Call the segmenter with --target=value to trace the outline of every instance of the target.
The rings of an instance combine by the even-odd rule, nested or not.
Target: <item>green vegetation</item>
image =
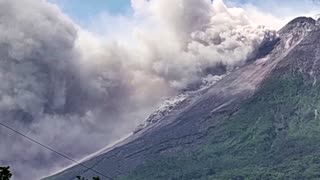
[[[192,180],[211,180],[220,179],[243,180],[260,179],[264,180],[279,179],[295,179],[299,180],[308,179],[320,179],[320,84],[314,84],[313,79],[297,70],[288,71],[278,70],[264,83],[261,89],[257,94],[242,105],[240,109],[235,112],[223,114],[219,120],[219,124],[209,130],[206,143],[197,148],[197,150],[183,154],[163,155],[158,159],[145,163],[127,176],[118,179],[125,180]]]
[[[12,175],[10,171],[10,167],[9,166],[7,167],[0,167],[0,180],[11,180],[9,179],[13,176]]]

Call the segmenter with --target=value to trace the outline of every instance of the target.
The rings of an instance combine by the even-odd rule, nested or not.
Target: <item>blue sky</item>
[[[72,18],[77,21],[80,21],[80,23],[89,19],[101,13],[103,13],[107,12],[113,14],[119,14],[126,13],[131,10],[130,9],[130,0],[48,0],[58,5],[62,10]]]
[[[88,25],[96,17],[101,14],[106,13],[110,15],[119,14],[125,14],[127,15],[131,13],[130,0],[47,0],[56,4],[67,14],[74,20],[81,25]],[[314,15],[318,12],[320,12],[320,6],[310,2],[314,1],[316,0],[271,0],[265,1],[267,0],[224,0],[227,4],[232,5],[241,6],[245,4],[249,4],[253,5],[258,8],[262,11],[266,13],[271,14],[277,17],[293,17],[303,15]]]

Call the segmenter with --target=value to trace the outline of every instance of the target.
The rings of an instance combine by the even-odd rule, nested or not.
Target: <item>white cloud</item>
[[[300,16],[304,16],[311,17],[315,18],[318,13],[319,15],[320,9],[320,4],[318,0],[285,0],[281,1],[275,0],[266,1],[262,0],[244,0],[246,1],[238,0],[226,0],[227,4],[234,6],[240,7],[246,10],[247,13],[251,14],[250,18],[270,27],[274,27],[278,29],[285,25],[289,21],[296,17]]]

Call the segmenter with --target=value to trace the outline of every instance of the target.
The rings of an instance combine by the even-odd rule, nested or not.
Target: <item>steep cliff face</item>
[[[178,96],[167,103],[148,118],[146,124],[141,126],[134,134],[116,145],[100,152],[90,158],[83,164],[106,175],[121,179],[217,179],[235,179],[256,178],[260,179],[287,178],[307,179],[320,177],[319,143],[320,137],[320,119],[318,113],[320,109],[320,86],[318,82],[320,74],[320,32],[315,19],[301,17],[295,19],[278,32],[279,36],[271,41],[262,45],[255,57],[242,67],[230,73],[216,82],[197,90],[188,92]],[[45,179],[52,180],[58,180],[73,179],[77,175],[89,177],[96,175],[91,171],[79,166],[74,166],[58,174]]]

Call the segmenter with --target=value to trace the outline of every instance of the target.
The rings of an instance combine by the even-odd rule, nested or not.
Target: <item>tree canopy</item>
[[[9,179],[13,176],[12,175],[10,171],[10,167],[8,166],[6,167],[0,167],[0,180],[11,180]]]

